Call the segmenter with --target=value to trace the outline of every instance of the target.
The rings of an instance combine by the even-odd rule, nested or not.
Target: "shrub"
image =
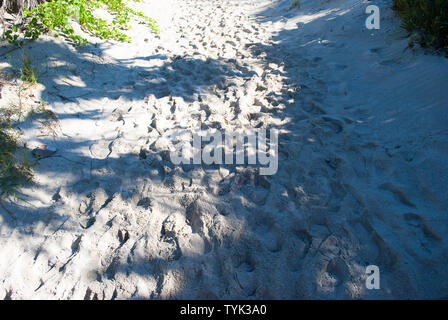
[[[38,5],[34,8],[23,12],[26,19],[26,23],[22,28],[25,38],[32,39],[37,39],[41,34],[53,31],[60,33],[68,37],[76,44],[85,44],[86,40],[76,34],[71,23],[71,18],[76,18],[83,30],[102,39],[111,39],[121,41],[128,41],[129,39],[123,31],[129,28],[130,19],[134,17],[151,28],[153,32],[159,32],[156,22],[142,13],[131,8],[126,5],[123,0],[51,0]],[[111,24],[103,19],[97,17],[93,14],[93,10],[100,7],[104,8],[113,14],[114,18]],[[21,44],[19,40],[18,26],[14,25],[5,34],[10,43]]]
[[[300,5],[300,0],[294,0],[291,4],[289,8],[289,10],[291,10],[295,8],[298,8]]]
[[[393,8],[400,16],[403,21],[403,27],[411,33],[414,32],[418,33],[417,41],[424,47],[432,46],[438,49],[448,50],[448,0],[394,0]]]
[[[14,132],[6,121],[1,121],[0,124],[0,200],[12,196],[17,199],[17,193],[20,186],[29,181],[31,181],[33,176],[32,171],[33,162],[27,159],[27,154],[24,152],[21,158],[17,157],[17,153],[18,145],[16,133]]]
[[[36,84],[37,82],[37,77],[36,72],[37,74],[37,68],[33,67],[30,59],[28,55],[29,54],[23,54],[22,59],[22,67],[19,71],[20,76],[21,80],[25,81],[31,84]]]

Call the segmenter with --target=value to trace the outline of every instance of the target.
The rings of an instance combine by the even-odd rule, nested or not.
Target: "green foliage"
[[[403,27],[410,32],[417,32],[418,36],[417,40],[423,47],[434,46],[435,48],[448,50],[448,0],[394,0],[394,8],[403,20]]]
[[[22,67],[19,71],[20,76],[21,80],[25,81],[31,84],[33,84],[37,83],[37,77],[36,72],[37,74],[37,69],[33,67],[30,59],[28,55],[27,54],[23,54],[22,59]]]
[[[291,10],[295,8],[300,6],[300,0],[294,0],[291,4],[289,8],[289,10]]]
[[[126,5],[123,0],[53,0],[42,3],[30,11],[23,11],[27,21],[23,29],[25,38],[32,39],[37,39],[42,34],[52,31],[58,34],[62,34],[69,38],[76,44],[81,45],[86,44],[86,40],[75,33],[71,23],[72,19],[76,19],[83,30],[102,39],[109,39],[121,41],[129,41],[128,37],[123,31],[129,28],[129,23],[132,18],[136,18],[142,23],[148,25],[155,34],[159,32],[156,22],[151,18],[145,16],[142,12],[136,11]],[[20,46],[24,43],[19,38],[19,33],[18,26],[15,25],[5,32],[5,36],[9,42]],[[93,10],[97,8],[104,8],[113,14],[113,20],[111,24],[105,20],[97,17],[93,14]]]
[[[27,153],[23,153],[21,157],[17,156],[18,145],[16,133],[11,129],[9,121],[2,120],[0,123],[0,200],[11,196],[17,199],[17,194],[21,185],[32,180],[33,175],[32,170],[34,163],[28,159]]]
[[[18,92],[18,96],[19,100],[18,104],[13,104],[8,107],[0,108],[0,204],[2,207],[2,200],[6,198],[21,199],[18,195],[20,187],[33,180],[33,173],[32,169],[36,162],[32,157],[27,149],[19,146],[19,131],[14,129],[21,122],[22,116],[22,87],[20,86]],[[23,65],[18,71],[19,75],[26,81],[34,83],[38,79],[35,75],[35,70],[32,65],[28,53],[23,53],[21,60]],[[0,71],[0,78],[6,79],[12,75]],[[37,109],[38,111],[45,110],[43,106]]]
[[[6,30],[5,35],[8,42],[13,44],[17,44],[19,35],[17,32],[18,32],[18,27],[15,25],[10,28],[11,29]]]

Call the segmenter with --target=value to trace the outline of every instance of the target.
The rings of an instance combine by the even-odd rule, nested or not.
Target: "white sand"
[[[40,64],[39,85],[27,91],[27,103],[44,98],[59,118],[51,133],[42,129],[36,120],[24,122],[22,139],[31,148],[42,143],[58,150],[54,157],[41,160],[35,169],[36,183],[23,190],[27,202],[5,204],[16,218],[16,222],[0,208],[0,298],[24,299],[231,298],[255,299],[264,298],[440,298],[448,296],[447,206],[448,202],[448,105],[448,59],[407,49],[407,39],[390,7],[391,1],[377,0],[382,15],[381,30],[367,30],[364,25],[367,2],[351,0],[302,0],[301,8],[288,11],[290,1],[244,1],[166,0],[140,5],[140,9],[159,22],[162,32],[158,37],[136,23],[131,45],[93,40],[95,44],[76,50],[61,39],[45,37],[25,47]],[[216,166],[173,166],[166,152],[172,148],[171,134],[179,129],[215,128],[232,130],[251,127],[276,128],[280,131],[279,168],[277,175],[261,177],[255,167]],[[381,290],[365,289],[365,267],[371,264],[380,266]],[[13,85],[3,85],[1,105],[6,106],[18,97]],[[18,61],[20,53],[15,51],[11,59]],[[11,62],[3,57],[3,67]]]

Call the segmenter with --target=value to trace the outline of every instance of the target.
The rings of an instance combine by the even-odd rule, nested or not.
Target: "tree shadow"
[[[166,149],[150,149],[143,152],[113,152],[114,139],[79,140],[74,137],[57,137],[58,153],[53,157],[41,160],[38,168],[40,176],[54,177],[67,175],[65,186],[52,186],[52,205],[44,207],[26,220],[27,211],[16,211],[18,219],[23,225],[18,231],[26,235],[44,220],[47,212],[55,212],[56,226],[52,232],[69,230],[73,236],[69,257],[59,260],[57,267],[61,275],[81,265],[76,260],[82,246],[87,246],[80,235],[93,233],[113,239],[105,259],[93,270],[95,277],[85,291],[85,298],[206,298],[252,299],[269,298],[312,298],[315,290],[301,287],[316,275],[311,274],[313,258],[304,258],[316,243],[326,241],[320,238],[321,231],[306,231],[325,222],[325,209],[329,206],[320,200],[321,195],[315,197],[312,204],[303,204],[298,196],[299,192],[291,183],[271,185],[270,178],[263,179],[249,168],[230,169],[229,179],[222,179],[222,185],[207,187],[202,190],[189,190],[195,170],[174,166],[169,160]],[[149,94],[158,99],[169,97],[180,97],[186,102],[200,102],[202,92],[213,86],[224,91],[228,79],[237,78],[250,79],[255,73],[231,59],[213,60],[195,56],[171,57],[152,55],[129,60],[104,57],[101,48],[90,46],[74,52],[70,47],[40,40],[27,49],[40,64],[41,75],[38,80],[44,87],[41,97],[54,106],[59,120],[81,119],[98,121],[110,116],[102,112],[100,105],[88,105],[89,101],[99,102],[103,97],[110,100],[143,102]],[[300,181],[300,172],[293,172],[297,162],[302,163],[304,168],[311,167],[310,161],[325,161],[316,157],[307,160],[296,158],[309,132],[301,132],[295,109],[300,107],[301,91],[286,91],[268,93],[266,100],[271,106],[270,117],[282,120],[282,124],[270,126],[281,130],[279,151],[280,163],[278,175]],[[298,85],[295,74],[306,61],[296,62],[295,53],[287,50],[286,57],[278,46],[254,44],[252,50],[267,53],[266,62],[284,66],[283,70],[270,69],[268,73],[285,77],[290,87]],[[131,230],[132,224],[126,222],[137,212],[139,219],[149,219],[153,209],[154,198],[178,197],[181,204],[171,208],[165,203],[166,216],[161,229]],[[173,232],[167,231],[164,222],[175,212],[180,212],[179,220],[185,219],[185,230],[191,230],[190,239],[200,241],[198,252],[185,254]],[[145,278],[154,288],[152,296],[146,295],[144,289],[129,293],[123,287],[134,274]],[[298,50],[297,34],[291,31],[280,34],[276,39],[281,45],[294,43]],[[212,194],[220,200],[221,208],[199,204],[205,193]],[[155,241],[162,255],[154,251],[149,254],[135,248],[146,241]],[[87,153],[98,143],[107,153],[94,155]],[[156,195],[151,192],[151,185],[161,185],[167,194]],[[311,205],[322,206],[318,215],[311,217]],[[45,250],[38,248],[35,260],[46,258]],[[158,66],[144,66],[147,60],[159,60]],[[81,103],[82,107],[72,111],[65,106]],[[54,144],[52,137],[41,139],[42,144]],[[260,209],[267,202],[275,211]],[[185,174],[189,177],[182,182],[175,179]],[[298,145],[296,151],[285,145],[290,143]],[[42,290],[53,283],[49,281],[38,288]],[[208,224],[218,226],[215,230],[204,228]],[[207,174],[200,181],[207,185]],[[314,90],[303,85],[303,90]],[[71,208],[70,212],[63,212],[67,207]],[[293,115],[292,121],[284,120]],[[311,143],[315,149],[318,143]],[[292,234],[290,239],[284,235]]]
[[[249,168],[174,166],[169,160],[167,148],[159,147],[121,152],[114,150],[115,137],[87,141],[65,136],[57,138],[58,152],[54,157],[40,160],[38,168],[40,175],[49,177],[66,176],[66,185],[53,187],[52,204],[29,214],[29,209],[16,209],[22,235],[34,234],[29,229],[54,218],[57,222],[51,231],[68,230],[74,235],[68,258],[57,262],[61,274],[85,263],[78,255],[82,246],[95,251],[103,239],[110,246],[101,253],[106,257],[92,267],[93,277],[87,288],[73,287],[86,298],[202,298],[256,299],[267,298],[377,298],[394,296],[407,297],[417,296],[412,287],[406,292],[385,283],[385,292],[367,292],[363,286],[364,266],[379,261],[385,266],[385,279],[393,283],[397,276],[406,280],[407,271],[397,259],[399,248],[388,244],[381,232],[389,227],[381,224],[378,232],[372,226],[381,215],[378,207],[365,208],[365,199],[355,187],[370,186],[371,178],[365,168],[370,164],[351,141],[357,137],[352,131],[357,122],[366,119],[356,106],[360,101],[344,88],[325,81],[325,68],[316,68],[321,65],[346,71],[343,76],[350,78],[353,66],[339,64],[336,58],[347,53],[329,29],[342,27],[337,18],[355,12],[331,3],[323,12],[306,7],[301,12],[291,10],[287,13],[291,19],[297,14],[311,15],[310,20],[275,36],[271,45],[256,43],[249,47],[255,56],[266,52],[264,74],[283,76],[284,88],[266,95],[269,116],[276,121],[269,125],[279,130],[279,169],[276,179],[262,178]],[[126,60],[103,56],[101,47],[89,46],[76,51],[57,43],[35,42],[30,49],[37,61],[41,61],[43,97],[56,106],[59,119],[103,120],[110,115],[103,113],[100,105],[90,106],[89,101],[111,100],[144,102],[149,94],[156,98],[179,97],[186,102],[200,102],[202,93],[214,85],[224,91],[228,79],[235,77],[248,79],[257,74],[232,59],[213,60],[195,56],[173,57],[154,55]],[[216,170],[227,169],[230,175],[217,186],[207,184],[209,168]],[[282,1],[277,12],[267,11],[259,15],[261,21],[281,21],[287,4]],[[125,288],[131,280],[147,282],[147,287]],[[92,233],[96,242],[90,247],[81,237]],[[440,253],[440,245],[434,239],[429,242],[432,249]],[[11,228],[17,228],[1,210],[4,222]],[[206,186],[199,190],[190,188],[193,180]],[[183,234],[193,245],[183,244],[176,234]],[[342,168],[351,168],[352,176],[342,177]],[[356,25],[363,26],[364,15],[356,15]],[[82,109],[71,110],[63,105],[82,104]],[[105,153],[89,153],[98,144]],[[49,280],[39,291],[58,284]],[[219,203],[216,207],[207,202],[207,195]],[[41,142],[50,145],[55,141],[48,136]],[[40,248],[35,256],[47,258]],[[348,35],[357,26],[346,26]],[[164,204],[164,209],[154,205],[158,200]],[[363,55],[361,47],[353,55]],[[351,178],[362,182],[353,186]],[[398,216],[393,224],[403,223]],[[155,190],[164,190],[165,194],[156,194]],[[151,214],[159,210],[161,218]],[[47,61],[55,64],[46,69]],[[363,243],[374,243],[373,249]],[[147,248],[157,244],[152,252]],[[357,267],[349,270],[348,263]],[[366,187],[365,194],[373,190]],[[367,251],[360,254],[359,247]]]
[[[188,102],[197,101],[200,91],[213,85],[222,86],[227,78],[249,76],[254,73],[243,66],[236,65],[234,60],[230,59],[215,60],[198,56],[183,56],[167,57],[159,54],[128,59],[117,59],[103,56],[108,47],[100,48],[90,44],[83,47],[73,47],[68,44],[53,41],[37,40],[23,48],[33,57],[33,62],[38,69],[39,82],[45,87],[41,95],[48,103],[61,102],[75,102],[81,99],[97,99],[106,98],[110,99],[141,100],[153,93],[156,98],[170,97],[181,97]],[[20,69],[20,49],[3,58],[7,63],[10,58],[15,62],[15,69]],[[157,59],[162,64],[157,66],[146,66],[139,65],[138,61],[146,62]]]
[[[429,240],[431,251],[436,252],[438,264],[431,267],[433,276],[424,276],[427,265],[422,259],[425,249],[416,244],[412,230],[396,229],[394,223],[404,224],[403,218],[408,210],[417,210],[438,234],[446,233],[446,228],[439,225],[447,223],[440,203],[446,203],[446,193],[440,192],[443,178],[434,185],[428,185],[438,196],[438,201],[420,198],[422,194],[417,176],[429,174],[420,165],[410,163],[406,166],[386,150],[406,144],[409,139],[416,141],[427,135],[437,135],[440,141],[445,140],[439,120],[444,114],[444,102],[448,96],[443,90],[434,89],[433,85],[447,82],[440,78],[438,68],[446,68],[437,58],[410,49],[399,19],[392,10],[389,1],[366,2],[362,1],[308,1],[304,0],[299,10],[287,10],[288,1],[279,1],[257,15],[262,22],[285,23],[286,27],[274,35],[271,44],[253,44],[250,48],[254,54],[265,53],[266,65],[273,64],[279,67],[276,71],[285,78],[286,87],[281,94],[273,95],[273,101],[286,107],[273,111],[272,116],[282,119],[288,117],[292,120],[280,127],[287,132],[279,146],[279,177],[294,161],[300,169],[298,176],[290,169],[293,181],[284,183],[289,199],[293,200],[302,214],[313,242],[320,236],[312,232],[318,225],[327,227],[331,236],[319,244],[324,247],[329,238],[336,237],[341,250],[338,255],[314,260],[316,264],[301,271],[309,276],[309,282],[315,284],[315,288],[303,288],[305,292],[313,292],[314,296],[330,299],[354,296],[370,299],[389,297],[413,298],[420,297],[441,298],[444,294],[440,281],[446,277],[443,268],[445,243]],[[369,264],[378,264],[389,279],[403,277],[407,283],[388,283],[381,291],[363,289],[362,275],[347,271],[345,265],[363,268]],[[387,194],[378,192],[377,179],[401,186],[417,201],[422,201],[421,206],[411,207],[390,200]],[[364,9],[370,4],[378,5],[381,10],[381,30],[368,30],[365,26],[367,15]],[[359,292],[353,295],[347,285],[347,273],[352,280],[358,277]],[[303,204],[304,195],[309,200],[317,195],[326,200],[311,206]],[[437,151],[423,160],[439,163]],[[431,80],[422,82],[418,74],[430,74]],[[422,108],[431,104],[431,115],[422,113]],[[419,147],[408,145],[408,152],[418,152]],[[312,260],[307,254],[303,259],[304,266]],[[407,125],[420,122],[422,118],[429,120],[418,126]],[[307,182],[307,177],[319,182],[319,186]],[[362,249],[350,246],[363,242]],[[335,281],[336,285],[328,284],[325,288],[325,281]],[[325,181],[329,181],[332,187],[325,189]],[[418,261],[408,256],[411,250]],[[416,87],[409,91],[409,83],[413,83]],[[378,166],[379,162],[390,164],[385,167]],[[369,204],[360,199],[374,199]],[[297,145],[297,151],[287,147]],[[405,87],[403,74],[407,75]],[[383,248],[374,252],[373,247]],[[326,258],[330,263],[322,263]]]
[[[59,121],[72,119],[103,120],[110,114],[105,114],[100,107],[86,108],[81,108],[74,111],[64,106],[71,104],[78,104],[87,101],[103,99],[126,101],[143,101],[149,95],[153,95],[158,99],[166,97],[180,97],[187,102],[200,101],[201,92],[211,86],[224,86],[226,79],[236,77],[249,77],[254,73],[241,66],[237,66],[232,59],[215,60],[192,56],[177,56],[169,58],[159,54],[129,59],[102,58],[107,46],[99,47],[90,44],[83,47],[74,47],[67,43],[42,40],[38,40],[26,45],[24,49],[32,58],[33,67],[37,68],[38,79],[43,88],[40,93],[41,98],[50,105],[59,104],[62,108],[54,108]],[[11,54],[3,56],[4,62],[12,62],[12,67],[3,71],[17,74],[21,67],[20,63],[22,50],[15,50]],[[43,110],[40,114],[35,112],[31,114],[22,122],[16,125],[20,128],[29,129],[38,126],[33,120],[45,119],[49,114]],[[70,139],[57,139],[58,145],[63,145],[71,150],[87,147],[96,141],[81,142]],[[64,148],[64,156],[82,163],[92,160]],[[148,61],[158,59],[162,64],[158,66],[146,66],[135,65],[135,61]],[[53,143],[52,138],[41,139],[43,143]],[[2,51],[8,52],[11,47],[5,46]]]

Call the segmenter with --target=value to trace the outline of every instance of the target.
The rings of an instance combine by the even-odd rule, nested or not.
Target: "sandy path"
[[[437,83],[445,83],[447,68],[441,57],[419,57],[401,51],[405,46],[397,19],[386,13],[384,32],[366,41],[362,26],[365,15],[358,1],[322,1],[321,6],[303,0],[303,16],[286,10],[290,2],[237,1],[171,0],[141,7],[161,24],[162,35],[154,36],[141,26],[135,26],[133,44],[98,43],[77,51],[62,41],[37,41],[29,49],[37,60],[51,65],[41,77],[37,94],[45,98],[59,119],[54,139],[30,121],[23,125],[24,139],[31,146],[44,143],[59,150],[56,157],[41,160],[36,169],[37,184],[25,190],[29,204],[8,205],[18,219],[16,223],[2,211],[0,233],[0,298],[122,299],[127,298],[387,298],[443,297],[447,289],[446,213],[446,166],[442,162],[447,152],[445,123],[440,118],[442,102],[448,99]],[[260,176],[254,167],[173,165],[168,156],[175,130],[278,128],[279,132],[279,172],[273,176]],[[377,264],[382,271],[382,290],[365,290],[365,266]],[[352,10],[342,18],[326,21],[315,18],[348,9]],[[420,84],[417,74],[441,78],[432,85]],[[407,78],[407,91],[395,85]],[[417,111],[426,106],[428,110],[423,118]]]

